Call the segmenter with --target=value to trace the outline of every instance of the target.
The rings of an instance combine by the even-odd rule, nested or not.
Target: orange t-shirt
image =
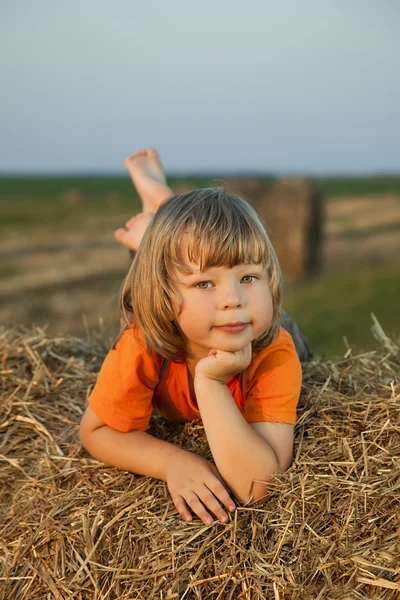
[[[89,405],[99,418],[112,428],[122,432],[128,432],[135,429],[146,430],[153,410],[172,421],[185,422],[202,418],[195,398],[190,395],[188,369],[185,363],[169,362],[159,383],[159,374],[164,358],[154,351],[149,354],[142,334],[137,327],[134,333],[133,329],[125,330],[116,345],[115,349],[110,350],[104,361],[95,386],[89,398]],[[234,400],[247,422],[278,422],[292,424],[296,423],[296,407],[299,399],[302,377],[301,365],[290,334],[281,327],[279,336],[271,345],[260,351],[253,351],[252,361],[245,373],[244,382],[244,399],[242,392],[239,373],[226,382]]]

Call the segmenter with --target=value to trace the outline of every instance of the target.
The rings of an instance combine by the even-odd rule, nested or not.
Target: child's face
[[[273,304],[266,270],[262,265],[252,264],[240,264],[232,268],[222,267],[213,267],[201,273],[197,264],[186,261],[193,273],[189,275],[178,273],[179,291],[182,297],[181,311],[177,320],[183,332],[188,339],[191,352],[199,359],[208,355],[210,348],[225,351],[236,351],[243,348],[267,330],[270,325],[273,314]],[[221,327],[237,323],[244,324],[236,327]]]

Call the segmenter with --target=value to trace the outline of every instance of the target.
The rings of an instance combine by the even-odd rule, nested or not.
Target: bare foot
[[[167,184],[164,170],[157,151],[153,148],[149,148],[144,150],[139,150],[125,159],[124,163],[130,174],[132,180],[142,201],[144,212],[150,212],[155,213],[160,205],[168,198],[175,194]]]
[[[128,220],[124,228],[117,229],[114,233],[114,238],[120,243],[124,245],[128,248],[135,251],[137,250],[145,232],[153,216],[153,213],[147,212],[142,212]]]

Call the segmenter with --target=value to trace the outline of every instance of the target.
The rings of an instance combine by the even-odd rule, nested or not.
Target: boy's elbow
[[[93,411],[89,406],[85,412],[80,423],[79,430],[79,438],[82,445],[91,453],[89,446],[91,446],[90,441],[92,437],[93,432],[101,427],[105,426],[105,424]]]
[[[252,498],[252,503],[255,502],[262,504],[264,504],[267,500],[269,498],[270,492],[268,484],[272,479],[275,474],[279,474],[284,473],[289,469],[292,463],[292,456],[289,460],[284,461],[280,465],[278,461],[276,464],[276,468],[270,471],[267,475],[262,478],[257,478],[257,480],[253,480],[253,485],[251,493]],[[250,497],[250,489],[249,492],[245,498],[240,502],[244,502],[246,498]],[[262,481],[264,483],[259,483]]]
[[[87,449],[86,445],[87,443],[88,435],[89,437],[90,433],[87,428],[83,425],[82,420],[79,427],[79,439],[81,444]]]
[[[91,447],[90,441],[91,435],[93,432],[93,430],[90,430],[81,422],[79,429],[79,438],[80,442],[85,449],[91,454],[90,446]]]
[[[291,467],[293,460],[293,455],[291,454],[285,458],[282,459],[278,464],[278,468],[277,473],[284,473]]]

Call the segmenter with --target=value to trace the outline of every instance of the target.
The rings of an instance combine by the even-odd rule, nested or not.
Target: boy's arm
[[[141,430],[136,430],[124,433],[115,430],[108,426],[88,407],[82,419],[80,427],[80,438],[83,445],[91,455],[102,462],[124,470],[166,481],[166,470],[168,462],[175,453],[186,453],[187,451],[171,443],[160,440]]]
[[[206,434],[214,460],[219,471],[238,499],[243,502],[249,494],[253,479],[268,481],[274,473],[284,472],[290,464],[287,448],[291,447],[290,458],[293,450],[293,426],[287,424],[284,435],[280,441],[281,448],[276,453],[266,438],[273,440],[270,427],[267,434],[267,428],[263,427],[267,423],[259,423],[254,427],[247,423],[236,404],[227,386],[220,382],[204,377],[195,377],[195,383],[196,396]],[[267,494],[265,484],[254,483],[251,494],[256,501]]]

